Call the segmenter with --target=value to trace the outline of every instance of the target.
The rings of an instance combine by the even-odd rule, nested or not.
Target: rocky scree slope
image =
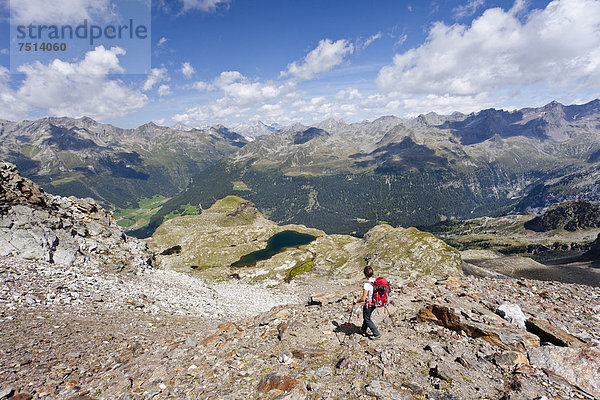
[[[384,337],[372,342],[358,332],[361,319],[358,307],[354,310],[349,323],[351,298],[359,295],[360,285],[348,286],[332,280],[316,280],[312,286],[288,286],[308,300],[267,310],[251,309],[259,315],[221,314],[217,320],[198,316],[199,306],[183,301],[222,300],[226,290],[210,298],[205,290],[196,298],[191,286],[183,293],[174,272],[161,272],[149,286],[147,273],[137,281],[119,282],[112,273],[101,279],[77,268],[0,257],[0,278],[10,289],[0,292],[2,307],[0,314],[0,397],[70,400],[225,399],[506,399],[600,399],[600,329],[600,290],[584,286],[524,280],[467,277],[440,279],[424,277],[393,283],[389,313],[377,310],[374,318]],[[240,284],[231,285],[226,301],[244,306],[251,305],[251,292],[236,291]],[[140,288],[136,295],[130,295],[125,286]]]
[[[293,285],[289,285],[285,293],[260,285],[247,285],[236,282],[209,283],[183,274],[150,268],[152,257],[145,244],[125,236],[110,214],[92,201],[49,195],[30,180],[19,175],[14,165],[0,162],[0,345],[0,399],[60,398],[97,398],[102,392],[113,393],[103,385],[110,374],[103,375],[105,367],[124,355],[121,350],[136,352],[141,348],[141,343],[170,343],[174,332],[180,337],[205,331],[223,319],[238,319],[266,311],[274,306],[298,302]],[[150,362],[161,380],[152,380],[151,398],[161,392],[162,376],[160,357]],[[171,331],[172,323],[178,328]],[[115,382],[108,383],[114,389]],[[106,398],[115,399],[109,393]]]
[[[111,214],[90,199],[67,198],[48,194],[40,187],[28,179],[21,176],[14,165],[0,161],[0,255],[5,256],[12,255],[66,265],[83,265],[89,268],[104,268],[115,271],[139,272],[152,265],[153,258],[146,245],[136,239],[127,237],[116,223]]]

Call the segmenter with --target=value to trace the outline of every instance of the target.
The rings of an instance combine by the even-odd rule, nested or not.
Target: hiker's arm
[[[363,293],[361,298],[356,300],[353,300],[353,303],[356,304],[365,301],[368,294],[368,291],[364,289],[363,288]]]

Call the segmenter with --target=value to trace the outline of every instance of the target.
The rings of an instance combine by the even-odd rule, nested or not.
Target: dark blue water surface
[[[243,256],[237,261],[230,266],[235,267],[240,267],[253,266],[259,261],[266,260],[290,247],[296,247],[308,244],[315,240],[317,238],[312,235],[289,230],[286,230],[274,235],[268,240],[266,248],[258,251],[253,252]]]

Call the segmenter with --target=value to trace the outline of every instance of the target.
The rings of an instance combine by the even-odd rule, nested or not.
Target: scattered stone
[[[283,350],[279,355],[279,359],[282,364],[291,364],[293,361],[293,354],[288,350]]]
[[[267,393],[275,389],[285,392],[289,392],[296,387],[299,383],[298,381],[292,378],[287,376],[278,375],[271,373],[273,374],[268,374],[262,377],[258,385],[257,390],[262,393]]]
[[[496,312],[497,314],[511,323],[522,328],[526,328],[525,321],[528,319],[517,304],[504,303],[497,308]]]
[[[406,391],[401,388],[387,382],[377,380],[373,380],[370,384],[366,386],[367,393],[374,396],[378,399],[405,400],[413,398],[412,393]]]
[[[292,351],[293,356],[296,358],[302,359],[307,358],[315,358],[320,357],[326,354],[326,351],[321,349],[309,348],[302,348],[304,349],[300,349]]]
[[[293,324],[294,323],[289,321],[285,321],[283,322],[282,322],[277,326],[278,334],[277,336],[280,341],[283,339],[284,335],[287,330],[289,326]]]
[[[557,346],[571,347],[572,346],[580,346],[584,344],[584,341],[566,332],[562,329],[550,323],[550,322],[535,318],[531,318],[526,321],[527,330],[540,337],[542,341],[551,343]]]
[[[565,347],[545,346],[535,349],[531,349],[528,353],[529,359],[532,364],[542,369],[552,378],[559,378],[597,398],[600,398],[600,349],[596,346],[587,345],[578,347]]]
[[[313,295],[310,298],[308,302],[309,305],[321,305],[330,304],[337,300],[341,296],[345,293],[342,291],[336,291],[334,292],[327,292],[319,294]]]
[[[348,358],[342,358],[338,360],[335,367],[337,368],[335,369],[341,369],[348,368],[352,363],[352,361]]]
[[[457,382],[461,380],[459,376],[453,371],[453,369],[444,364],[436,364],[429,368],[429,375],[436,378],[446,381],[450,383],[453,382]]]
[[[493,356],[493,359],[496,365],[506,369],[511,369],[520,364],[528,364],[529,362],[526,355],[520,352],[512,351],[504,351],[500,353]]]
[[[494,314],[479,312],[489,320],[488,324],[472,321],[467,322],[464,318],[455,313],[454,309],[450,307],[434,304],[418,311],[417,318],[420,321],[430,321],[454,331],[459,332],[463,332],[468,336],[474,338],[479,338],[494,344],[503,349],[510,349],[518,351],[524,349],[539,346],[539,338],[533,335],[528,332],[506,326],[502,324],[491,325],[491,322],[495,322],[495,318],[502,320]]]
[[[10,400],[30,400],[34,397],[32,395],[25,393],[17,393],[19,394],[14,394],[13,396],[8,399]]]
[[[316,370],[315,375],[319,377],[319,378],[323,378],[327,376],[332,374],[333,370],[331,367],[327,366],[323,366]]]
[[[15,393],[15,389],[11,387],[7,387],[0,390],[0,400],[4,400],[10,397]]]
[[[454,288],[462,287],[466,287],[459,279],[453,276],[450,276],[446,278],[447,279],[437,281],[436,284],[439,284],[444,285],[448,287],[456,287]]]
[[[55,396],[56,394],[57,386],[55,385],[46,385],[37,393],[38,397],[43,398],[41,397],[51,396]]]
[[[240,327],[236,324],[233,322],[226,322],[221,324],[220,324],[217,329],[222,332],[231,332],[238,331],[238,332],[242,331]]]

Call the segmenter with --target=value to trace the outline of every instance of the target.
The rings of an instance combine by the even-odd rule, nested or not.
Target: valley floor
[[[79,400],[102,399],[251,399],[256,398],[309,399],[545,399],[592,398],[600,393],[597,370],[600,366],[600,289],[588,286],[527,280],[466,277],[439,279],[428,277],[394,284],[390,309],[393,319],[378,309],[375,320],[384,337],[373,343],[358,332],[361,318],[357,307],[348,325],[351,297],[359,295],[360,287],[320,281],[309,287],[296,282],[277,289],[264,284],[253,286],[239,282],[210,284],[183,274],[152,270],[136,275],[118,275],[10,258],[0,258],[0,399],[12,390],[38,398]],[[493,311],[505,302],[518,305],[527,316],[549,322],[570,341],[569,347],[532,345],[533,334],[498,317]],[[316,296],[330,286],[330,294]]]

